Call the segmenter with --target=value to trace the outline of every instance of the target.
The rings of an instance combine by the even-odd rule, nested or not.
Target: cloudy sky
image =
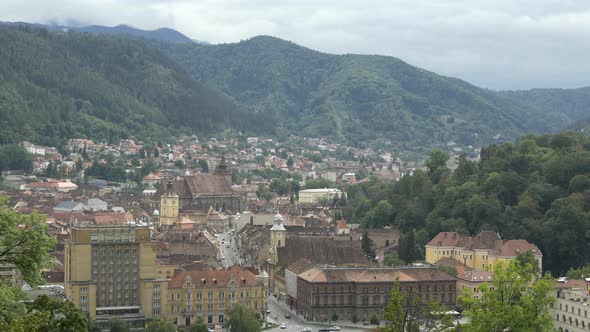
[[[331,53],[354,53],[392,55],[417,66],[445,75],[458,77],[480,86],[495,89],[519,89],[539,87],[557,87],[570,88],[590,85],[590,0],[419,0],[406,1],[390,0],[130,0],[0,0],[0,21],[23,21],[41,23],[117,25],[123,23],[146,29],[165,27],[173,28],[192,38],[213,43],[228,43],[262,34],[280,37],[313,49]]]

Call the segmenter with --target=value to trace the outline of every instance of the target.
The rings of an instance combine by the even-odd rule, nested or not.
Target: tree
[[[174,165],[175,167],[181,169],[179,168],[184,168],[185,166],[185,164],[183,160],[176,160],[174,163]]]
[[[401,292],[400,282],[396,280],[392,288],[389,301],[383,315],[383,319],[387,321],[386,327],[380,329],[384,332],[410,332],[408,331],[416,332],[418,331],[417,327],[410,313],[404,309],[403,305],[406,301],[406,297]]]
[[[425,165],[428,169],[428,174],[431,175],[438,169],[441,168],[446,168],[446,163],[449,158],[449,157],[446,153],[439,149],[434,149],[429,156],[430,157],[426,160]]]
[[[199,316],[198,315],[196,322],[190,325],[189,330],[189,332],[208,332],[208,330],[206,325],[204,322],[203,317]]]
[[[209,171],[209,166],[207,161],[203,159],[200,159],[197,164],[200,167],[202,172],[204,173],[208,173]]]
[[[35,286],[42,283],[41,270],[46,267],[50,267],[51,257],[48,253],[56,244],[55,240],[47,235],[46,230],[45,217],[35,212],[30,214],[22,214],[9,208],[6,206],[7,200],[5,197],[0,197],[0,263],[5,264],[13,264],[20,270],[23,279],[30,285]]]
[[[542,331],[553,331],[553,324],[552,319],[548,312],[548,305],[554,301],[552,295],[554,280],[548,275],[533,282],[534,273],[530,264],[523,265],[516,261],[512,261],[507,265],[502,262],[495,265],[491,288],[486,282],[478,288],[484,295],[480,298],[474,298],[469,292],[465,292],[458,301],[465,308],[464,315],[469,318],[469,322],[463,326],[463,331]]]
[[[374,260],[376,255],[374,247],[374,242],[369,238],[368,233],[367,231],[364,231],[362,235],[361,245],[363,252],[363,253],[370,261]]]
[[[157,318],[148,323],[146,326],[145,332],[175,332],[177,329],[176,325],[172,322],[161,318]]]
[[[406,265],[406,262],[399,258],[397,254],[393,253],[392,254],[388,254],[384,256],[383,265],[386,266],[402,266]]]
[[[46,295],[42,295],[34,301],[28,309],[29,313],[44,312],[49,312],[49,319],[43,321],[43,324],[37,328],[37,331],[60,331],[64,332],[68,331],[75,332],[88,330],[88,320],[85,314],[71,302],[50,298]]]
[[[261,329],[260,323],[256,318],[254,311],[248,307],[240,304],[231,309],[229,313],[229,332],[259,332]]]
[[[415,261],[420,258],[420,248],[416,241],[416,235],[415,230],[412,230],[403,235],[402,236],[399,241],[399,258],[409,264]]]
[[[567,278],[571,279],[575,279],[590,278],[590,264],[588,264],[584,266],[579,268],[572,268],[568,270],[566,274]]]
[[[529,265],[531,269],[535,276],[541,273],[538,260],[532,251],[533,250],[529,250],[525,252],[518,252],[516,258],[516,260],[520,265],[525,266]]]
[[[293,166],[294,162],[292,157],[289,157],[287,161],[287,165],[290,169]]]
[[[111,325],[110,332],[130,332],[130,327],[128,323],[120,319],[116,318],[110,321]]]

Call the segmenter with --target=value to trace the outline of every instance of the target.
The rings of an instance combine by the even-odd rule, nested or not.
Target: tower
[[[231,171],[228,166],[224,154],[222,154],[222,157],[220,162],[216,169],[214,174],[216,175],[227,176],[231,176]]]
[[[178,219],[179,215],[179,197],[172,189],[172,181],[168,181],[167,185],[167,189],[165,193],[161,196],[160,201],[160,225],[172,225],[176,223]]]
[[[270,242],[271,248],[277,247],[276,248],[285,246],[286,238],[286,230],[282,223],[284,220],[283,216],[278,213],[273,217],[274,224],[272,228],[270,229],[271,235],[270,234],[271,240]]]

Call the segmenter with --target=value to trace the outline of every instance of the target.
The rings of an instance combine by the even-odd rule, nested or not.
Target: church
[[[242,211],[244,207],[243,195],[232,190],[231,173],[226,162],[224,156],[214,174],[195,174],[164,180],[155,196],[160,198],[162,202],[169,202],[172,204],[179,204],[178,208],[182,211],[207,211],[212,208],[218,211],[237,213]],[[164,210],[166,206],[161,206],[159,209]],[[178,203],[176,203],[176,195],[178,198]],[[165,201],[164,198],[171,198]]]

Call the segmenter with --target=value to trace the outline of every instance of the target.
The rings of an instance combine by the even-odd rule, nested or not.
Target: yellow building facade
[[[166,192],[161,196],[160,201],[160,225],[172,225],[176,224],[179,218],[179,214],[180,204],[179,196],[175,193],[171,192]]]
[[[107,326],[112,317],[116,316],[128,321],[134,327],[142,327],[146,318],[160,315],[163,303],[155,298],[163,295],[167,289],[167,279],[158,278],[156,266],[156,252],[154,244],[150,240],[150,230],[147,226],[127,225],[102,225],[77,223],[71,226],[70,239],[65,242],[64,286],[67,298],[101,326]]]
[[[539,265],[540,270],[542,270],[542,255],[537,246],[524,240],[502,240],[497,232],[484,231],[473,237],[462,235],[455,232],[441,232],[425,245],[425,260],[429,263],[433,264],[443,258],[451,258],[476,271],[486,271],[493,270],[494,266],[500,262],[508,262],[516,258],[519,253],[524,253],[528,251],[532,251]]]
[[[237,304],[245,305],[263,316],[266,305],[266,296],[264,282],[251,272],[239,266],[234,266],[226,270],[192,271],[179,271],[170,282],[165,316],[175,321],[178,326],[187,326],[195,322],[201,316],[207,325],[223,324],[229,312]]]

